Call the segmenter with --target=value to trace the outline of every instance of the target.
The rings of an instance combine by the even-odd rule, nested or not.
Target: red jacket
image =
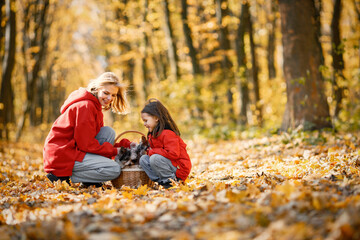
[[[102,107],[98,99],[90,93],[83,87],[78,90],[72,92],[66,100],[61,108],[61,114],[54,123],[46,139],[43,152],[44,168],[45,172],[50,172],[59,177],[64,176],[71,176],[75,161],[83,162],[82,161],[86,153],[92,153],[104,156],[110,158],[117,154],[117,149],[110,143],[106,142],[101,145],[95,137],[103,126],[103,120]],[[122,145],[129,147],[130,141],[121,141]]]
[[[181,138],[177,135],[173,131],[165,129],[156,139],[150,133],[148,136],[151,149],[148,152],[149,157],[154,154],[158,154],[171,160],[173,166],[177,167],[176,176],[181,179],[185,181],[189,174],[192,166],[190,159],[186,150],[186,145]]]

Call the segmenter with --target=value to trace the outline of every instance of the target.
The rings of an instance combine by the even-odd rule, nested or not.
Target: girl
[[[141,117],[146,128],[148,128],[148,139],[150,144],[150,148],[147,155],[143,155],[140,159],[140,164],[151,180],[157,182],[165,188],[171,187],[171,183],[170,179],[177,180],[181,180],[185,181],[189,174],[191,169],[191,162],[186,149],[186,145],[180,137],[180,131],[168,111],[162,103],[156,99],[153,98],[148,100],[144,108],[141,112]]]
[[[119,176],[121,170],[119,164],[110,159],[117,154],[121,146],[130,147],[130,141],[124,139],[114,146],[115,132],[112,128],[103,126],[103,115],[102,110],[107,110],[111,109],[116,113],[126,114],[128,107],[126,96],[126,89],[115,74],[111,72],[105,72],[96,79],[91,81],[86,89],[81,88],[71,93],[61,108],[61,114],[54,123],[46,139],[43,152],[44,166],[44,170],[48,173],[47,177],[52,181],[63,180],[69,181],[70,177],[73,183],[83,182],[85,186],[94,185],[98,187],[105,181],[111,180]]]

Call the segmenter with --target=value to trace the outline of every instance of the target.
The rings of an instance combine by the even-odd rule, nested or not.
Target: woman
[[[105,72],[96,79],[91,81],[86,89],[81,88],[71,93],[61,108],[61,114],[54,123],[46,139],[43,152],[44,168],[48,178],[53,182],[59,180],[69,182],[69,178],[74,183],[82,182],[86,186],[92,185],[101,186],[103,182],[111,180],[119,176],[121,170],[119,164],[110,159],[117,154],[121,146],[130,147],[130,141],[124,139],[114,146],[115,132],[112,128],[103,126],[103,115],[102,110],[107,110],[112,109],[114,113],[126,114],[128,109],[128,104],[126,98],[126,89],[124,85],[120,83],[119,79],[113,72]]]

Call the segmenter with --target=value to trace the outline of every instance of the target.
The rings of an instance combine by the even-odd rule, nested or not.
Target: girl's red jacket
[[[155,139],[150,133],[148,136],[151,149],[148,152],[149,157],[154,154],[158,154],[171,160],[173,166],[177,167],[176,176],[181,179],[185,181],[189,174],[192,166],[189,155],[186,150],[186,145],[182,139],[171,130],[166,129]]]
[[[117,146],[129,147],[131,142],[125,139],[114,146],[110,143],[106,142],[101,145],[95,137],[103,126],[103,118],[102,107],[98,99],[90,93],[83,87],[78,90],[72,92],[66,100],[61,108],[61,114],[54,123],[45,141],[43,152],[44,168],[45,172],[52,173],[58,177],[65,176],[71,176],[73,167],[76,161],[82,162],[86,153],[91,153],[101,155],[110,158],[117,154]]]

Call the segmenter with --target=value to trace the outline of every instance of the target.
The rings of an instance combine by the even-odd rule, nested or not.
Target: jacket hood
[[[76,90],[70,94],[68,98],[65,101],[61,108],[60,112],[63,113],[67,110],[68,107],[77,102],[84,101],[90,101],[94,102],[95,106],[100,110],[101,110],[101,105],[98,99],[89,92],[84,88],[78,88],[80,89]]]

